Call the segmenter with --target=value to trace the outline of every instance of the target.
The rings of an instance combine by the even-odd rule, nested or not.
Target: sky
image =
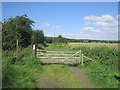
[[[27,16],[35,22],[34,25],[33,29],[42,29],[44,32],[45,36],[55,36],[62,35],[63,37],[75,39],[85,39],[104,40],[118,40],[118,3],[116,2],[3,2],[2,5],[2,15],[3,19],[8,19],[6,18],[14,17],[17,15],[22,15],[27,14]]]

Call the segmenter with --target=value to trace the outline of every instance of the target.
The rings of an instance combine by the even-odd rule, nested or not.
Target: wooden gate
[[[81,50],[41,50],[37,49],[37,57],[40,58],[41,61],[44,65],[44,63],[49,64],[56,64],[54,63],[59,64],[83,64],[83,53],[82,55]]]

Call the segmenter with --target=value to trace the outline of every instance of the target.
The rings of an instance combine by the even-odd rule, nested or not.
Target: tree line
[[[46,43],[53,43],[53,41],[57,43],[62,42],[64,42],[64,40],[61,35],[59,36],[57,37],[59,38],[53,38],[45,37],[44,34],[43,30],[34,30],[33,27],[35,22],[33,20],[29,19],[27,15],[23,15],[21,16],[17,16],[13,18],[13,17],[6,19],[5,18],[3,23],[2,21],[2,49],[5,50],[15,50],[16,48],[16,42],[18,39],[19,43],[19,47],[24,48],[29,46],[30,45],[34,44],[38,45],[36,44],[41,44],[46,45]]]
[[[118,42],[116,41],[108,41],[100,40],[102,41],[98,40],[91,40],[83,39],[85,40],[79,39],[73,39],[65,38],[60,35],[57,37],[50,37],[44,36],[44,34],[43,30],[38,30],[40,29],[34,30],[33,27],[35,22],[29,18],[28,17],[27,15],[20,15],[22,16],[11,17],[7,19],[3,19],[5,20],[1,23],[2,25],[2,49],[5,50],[15,50],[16,48],[16,42],[17,38],[19,42],[19,47],[24,48],[30,46],[28,45],[37,44],[35,45],[40,44],[46,45],[46,43],[61,43],[76,42],[107,42],[111,43]]]

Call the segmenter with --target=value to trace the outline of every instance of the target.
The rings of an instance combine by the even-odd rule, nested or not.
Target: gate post
[[[36,47],[37,46],[33,45],[33,57],[37,58],[36,57]]]
[[[83,66],[83,53],[81,58],[82,58],[81,66],[82,64]]]
[[[18,38],[16,44],[16,49],[18,55],[19,46],[19,43]]]
[[[79,63],[80,65],[81,58],[82,54],[81,56],[81,49],[80,51],[80,56]]]

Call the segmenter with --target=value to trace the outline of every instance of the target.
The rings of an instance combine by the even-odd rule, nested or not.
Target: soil
[[[70,67],[71,72],[78,78],[76,79],[78,79],[82,82],[86,89],[87,88],[95,88],[95,87],[92,83],[87,77],[84,71],[78,67]]]
[[[44,85],[43,88],[62,88],[61,84],[60,86],[59,83],[59,82],[53,79],[50,78],[46,80]]]
[[[73,74],[76,78],[76,79],[80,81],[85,88],[96,88],[92,83],[87,77],[83,69],[81,69],[78,67],[73,67],[69,66],[68,74],[69,73]],[[41,82],[43,83],[41,88],[66,88],[64,87],[60,84],[59,80],[56,80],[55,78],[48,75],[46,78],[45,76],[43,80],[43,78],[40,79],[40,77],[38,83]],[[54,73],[51,74],[56,75]],[[51,70],[52,72],[52,69]],[[48,73],[49,75],[49,72]]]

